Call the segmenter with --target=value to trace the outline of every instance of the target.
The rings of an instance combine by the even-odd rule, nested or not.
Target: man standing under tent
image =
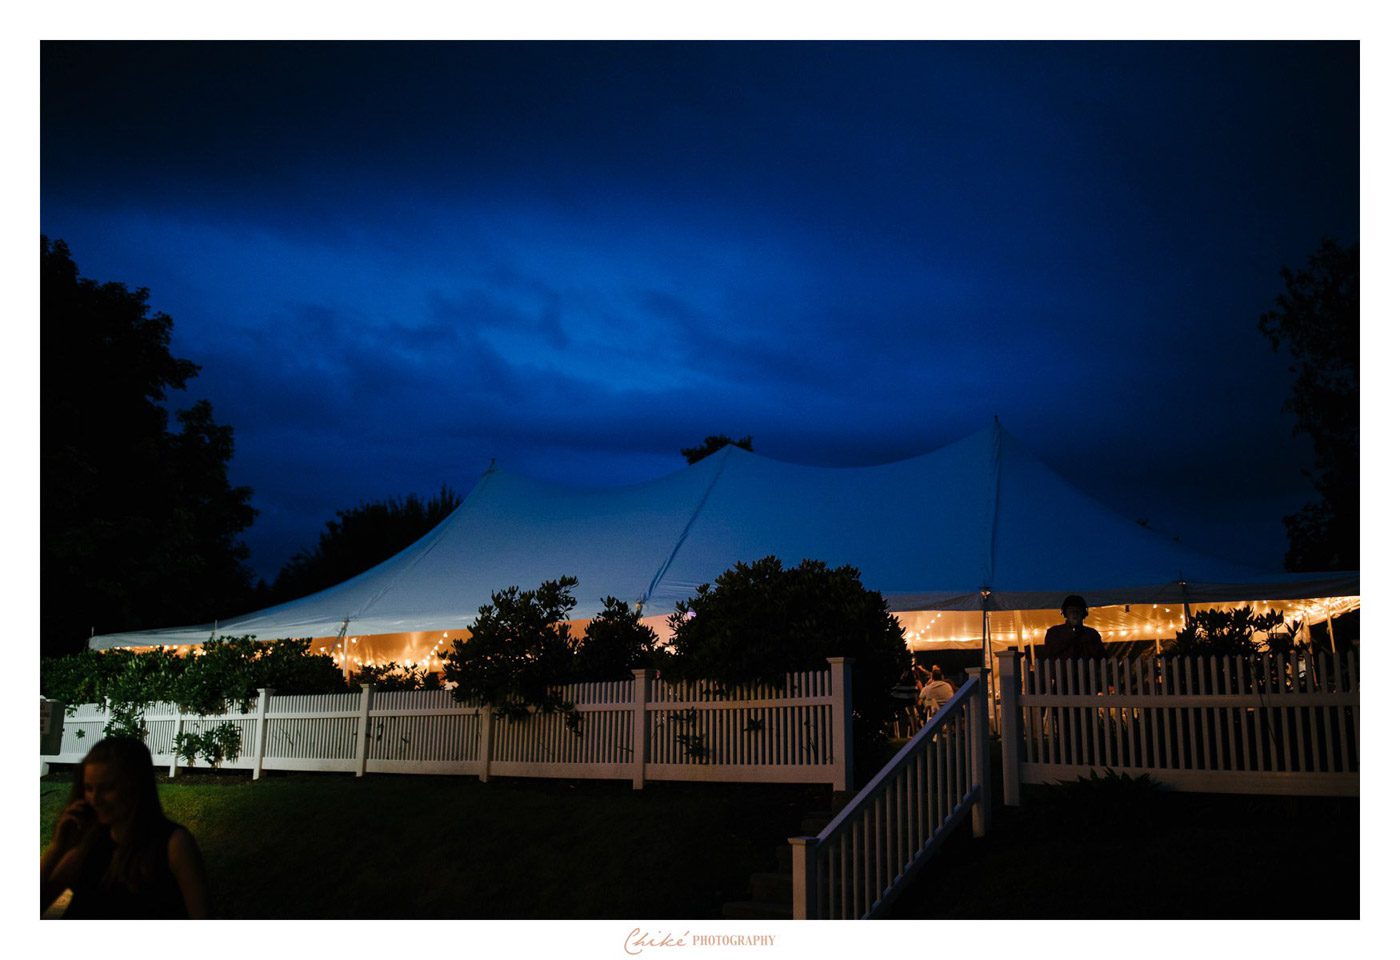
[[[1099,633],[1093,628],[1083,624],[1088,612],[1084,598],[1078,595],[1069,595],[1062,601],[1061,612],[1065,619],[1064,623],[1050,627],[1045,634],[1044,655],[1046,659],[1064,659],[1101,658],[1106,656],[1106,648]]]

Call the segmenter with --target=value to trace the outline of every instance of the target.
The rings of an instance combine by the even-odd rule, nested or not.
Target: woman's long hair
[[[85,771],[88,763],[101,763],[114,770],[132,805],[132,816],[128,834],[114,851],[109,876],[133,888],[151,880],[167,859],[165,843],[170,833],[157,792],[152,755],[142,740],[124,736],[114,736],[103,739],[93,746],[77,769],[69,801],[85,799]]]

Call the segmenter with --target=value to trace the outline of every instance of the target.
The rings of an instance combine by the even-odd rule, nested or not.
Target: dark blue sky
[[[752,434],[758,453],[800,463],[863,465],[924,453],[984,426],[994,414],[1054,468],[1117,510],[1211,552],[1277,569],[1285,546],[1281,518],[1306,501],[1308,449],[1281,408],[1291,380],[1255,324],[1281,289],[1280,266],[1301,266],[1324,234],[1355,243],[1359,224],[1358,45],[1350,43],[163,44],[45,44],[42,56],[42,230],[68,242],[83,274],[150,288],[152,305],[174,317],[173,351],[204,367],[177,406],[205,396],[236,433],[232,480],[252,486],[260,517],[247,536],[256,571],[270,578],[340,507],[449,485],[464,494],[492,457],[512,472],[589,485],[643,480],[684,466],[677,451],[711,433]]]

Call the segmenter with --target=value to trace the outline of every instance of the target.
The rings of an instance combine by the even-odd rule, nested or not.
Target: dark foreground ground
[[[1070,787],[1027,789],[1020,808],[997,808],[986,836],[975,841],[967,828],[951,839],[894,906],[895,919],[974,918],[1355,919],[1359,917],[1359,803],[1357,799],[1258,797],[1193,794],[1145,794],[1139,786],[1078,784]]]
[[[830,804],[829,788],[718,784],[650,784],[640,792],[621,782],[497,780],[485,784],[465,777],[274,775],[253,783],[245,772],[160,780],[166,814],[190,827],[204,851],[217,915],[227,918],[715,918],[726,901],[747,899],[751,873],[778,869],[777,859],[805,816]],[[952,838],[895,906],[895,918],[1357,918],[1359,911],[1359,801],[1154,793],[1132,783],[1027,789],[1021,808],[994,808],[989,835],[974,841],[967,829]],[[41,847],[67,797],[70,773],[58,772],[41,780]]]
[[[829,803],[829,787],[658,783],[634,792],[628,782],[499,780],[483,783],[472,777],[315,774],[274,774],[255,782],[244,772],[160,778],[160,796],[168,816],[192,829],[205,856],[216,915],[225,918],[576,918],[719,917],[724,902],[745,898],[752,872],[774,869],[775,850],[808,809]],[[41,844],[47,841],[67,796],[72,773],[58,772],[41,779]]]

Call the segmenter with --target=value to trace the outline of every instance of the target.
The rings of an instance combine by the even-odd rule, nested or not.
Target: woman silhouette
[[[208,917],[208,900],[200,851],[189,831],[164,817],[157,792],[151,754],[141,739],[112,736],[97,743],[85,757],[75,777],[70,800],[60,816],[52,841],[41,859],[41,911],[49,907],[66,888],[73,892],[64,919],[203,919]]]

